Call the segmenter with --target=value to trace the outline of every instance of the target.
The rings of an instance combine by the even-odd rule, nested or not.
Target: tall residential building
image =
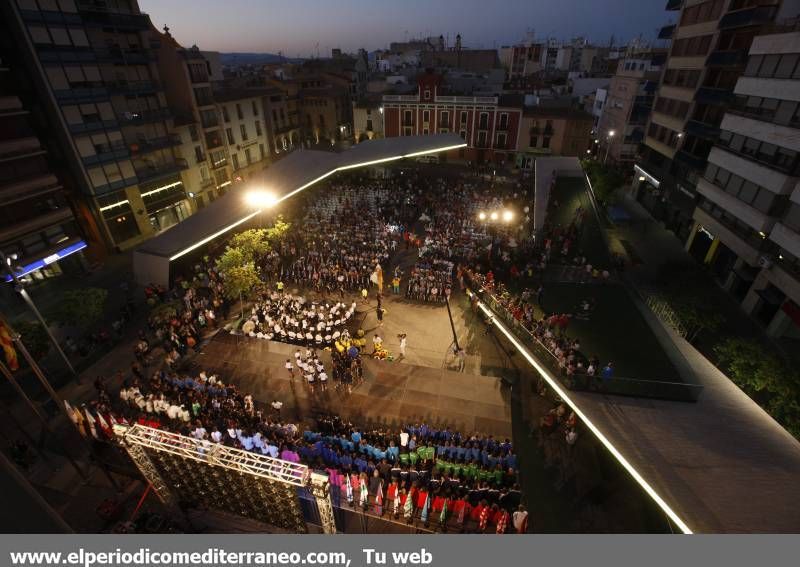
[[[155,50],[151,42],[149,17],[141,13],[136,0],[10,0],[2,3],[4,27],[9,29],[34,77],[38,98],[47,107],[52,138],[62,147],[71,173],[86,205],[86,230],[91,241],[118,250],[132,247],[172,222],[180,219],[181,211],[171,202],[184,194],[181,173],[188,165],[175,151],[179,141],[170,135],[173,124],[159,76]]]
[[[267,166],[270,155],[270,145],[266,123],[268,117],[265,109],[264,100],[275,93],[275,89],[252,88],[248,89],[223,89],[215,92],[214,97],[218,113],[222,118],[222,126],[225,132],[224,139],[227,154],[230,158],[234,183],[244,183],[261,173]]]
[[[666,53],[655,51],[648,52],[631,53],[619,60],[618,66],[612,79],[601,115],[599,119],[596,139],[603,142],[599,149],[604,156],[607,151],[609,162],[632,166],[638,156],[638,149],[644,138],[646,123],[652,108],[655,93],[663,64],[666,58]],[[607,135],[613,131],[614,136]]]
[[[57,147],[52,147],[46,113],[38,100],[29,67],[24,63],[17,45],[3,25],[0,35],[0,250],[12,260],[12,266],[19,277],[32,280],[41,280],[73,269],[79,271],[83,267],[81,255],[86,245],[71,206],[70,179],[60,167],[63,163]],[[4,266],[0,271],[0,282],[9,279]]]
[[[697,193],[697,183],[719,130],[721,120],[733,96],[733,89],[744,68],[750,43],[765,25],[784,16],[797,14],[797,0],[720,0],[689,1],[669,0],[666,9],[677,11],[678,23],[663,29],[659,37],[671,39],[671,47],[647,129],[642,156],[635,177],[638,191],[637,196],[645,207],[684,241],[689,235]]]
[[[707,166],[696,184],[700,198],[687,248],[696,259],[709,265],[721,283],[773,336],[800,340],[800,31],[759,36],[753,40],[744,74],[734,86],[735,101],[721,120],[719,140],[709,153]]]

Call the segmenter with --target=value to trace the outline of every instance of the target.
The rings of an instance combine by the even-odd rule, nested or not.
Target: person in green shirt
[[[435,461],[435,448],[432,446],[427,446],[425,449],[425,460],[431,462]]]

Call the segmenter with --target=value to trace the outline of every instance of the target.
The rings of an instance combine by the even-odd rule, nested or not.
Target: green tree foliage
[[[291,227],[291,223],[285,222],[282,216],[279,215],[276,220],[273,226],[267,229],[267,238],[273,246],[282,240],[287,234]]]
[[[230,240],[228,244],[230,248],[237,249],[242,252],[245,261],[253,261],[271,250],[267,229],[251,229],[235,234]]]
[[[13,324],[13,329],[21,335],[21,339],[26,348],[33,358],[38,360],[47,354],[51,347],[51,343],[48,334],[42,325],[38,322],[18,321]],[[19,354],[21,361],[23,357]]]
[[[617,169],[605,166],[599,162],[595,161],[584,161],[584,169],[590,178],[596,197],[599,201],[606,202],[613,200],[613,195],[619,188],[623,186],[625,180],[623,174]]]
[[[728,338],[719,343],[714,349],[718,364],[743,391],[755,399],[781,424],[796,437],[800,437],[800,380],[795,372],[782,360],[757,341],[738,338]]]
[[[230,299],[237,299],[243,296],[247,296],[255,286],[259,284],[260,280],[258,270],[253,262],[247,262],[241,265],[231,267],[222,273],[223,277],[223,290],[225,295]]]
[[[89,287],[75,290],[69,290],[62,293],[59,303],[51,314],[52,319],[61,325],[72,325],[84,329],[101,319],[105,311],[108,294],[106,289]]]

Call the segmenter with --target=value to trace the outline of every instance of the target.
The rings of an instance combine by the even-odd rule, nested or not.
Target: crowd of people
[[[250,318],[242,324],[242,332],[248,336],[288,343],[322,346],[330,346],[341,337],[342,333],[347,331],[347,327],[357,309],[355,301],[349,306],[340,301],[326,300],[320,302],[307,300],[305,297],[274,291],[261,293],[255,299]]]

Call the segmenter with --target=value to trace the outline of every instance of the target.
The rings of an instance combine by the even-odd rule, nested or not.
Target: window
[[[497,134],[497,141],[496,146],[500,149],[506,149],[507,137],[508,136],[504,133],[501,133]]]
[[[440,115],[440,124],[445,126],[449,126],[449,112],[447,111],[443,111]]]
[[[258,101],[254,100],[250,102],[252,102],[252,112],[254,116],[258,116],[259,114],[257,102]]]
[[[196,161],[197,163],[201,163],[205,161],[205,157],[201,146],[195,146],[194,148]]]
[[[508,128],[508,113],[502,113],[500,114],[499,125],[499,129],[504,130]]]
[[[538,147],[538,136],[531,136],[529,142],[529,147],[534,148]]]
[[[460,135],[465,142],[467,139],[467,131],[463,129],[460,131]]]
[[[406,136],[410,136],[412,135],[412,131],[411,127],[404,127],[403,130],[403,135]]]
[[[366,122],[366,130],[369,131],[373,131],[373,121],[370,119],[369,118]]]
[[[192,141],[198,141],[199,139],[198,133],[196,125],[192,124],[189,128],[190,137]]]
[[[230,122],[230,117],[229,115],[227,106],[223,105],[222,108],[223,120],[226,122]]]
[[[256,135],[258,136],[262,136],[262,131],[261,124],[260,120],[256,120],[255,123]]]
[[[428,110],[423,110],[423,119],[422,117],[423,123],[428,123],[430,119],[430,111]]]
[[[460,116],[460,123],[461,125],[465,125],[467,124],[467,120],[468,114],[466,111],[461,111]]]
[[[428,135],[429,133],[429,128],[425,127],[422,132],[423,135]]]
[[[246,126],[246,124],[240,124],[240,130],[242,141],[246,141],[248,138]]]
[[[242,109],[240,103],[236,103],[236,110],[238,119],[241,120],[244,118]]]
[[[410,110],[404,110],[403,113],[403,124],[404,126],[408,126],[412,125],[412,111]]]
[[[544,138],[543,136],[543,141],[542,148],[547,149],[551,148],[550,147],[550,142],[551,138],[546,136]]]
[[[231,156],[233,167],[234,170],[238,170],[240,167],[238,156],[238,153],[234,152],[231,155]]]
[[[247,148],[245,149],[245,153],[246,161],[247,165],[251,165],[253,162],[251,152],[251,148]]]
[[[424,92],[424,99],[426,100],[430,100],[431,96],[431,94],[430,89],[428,89],[426,88]]]
[[[488,128],[488,113],[486,112],[481,112],[479,116],[479,129],[483,129],[484,130]]]
[[[707,54],[711,43],[712,35],[705,35],[703,36],[697,36],[675,40],[672,47],[671,55],[675,57],[681,57],[702,56]]]
[[[260,159],[263,160],[264,160],[266,156],[264,144],[259,144],[259,149]]]
[[[226,128],[226,133],[227,141],[229,145],[233,145],[235,144],[235,140],[231,128]]]

